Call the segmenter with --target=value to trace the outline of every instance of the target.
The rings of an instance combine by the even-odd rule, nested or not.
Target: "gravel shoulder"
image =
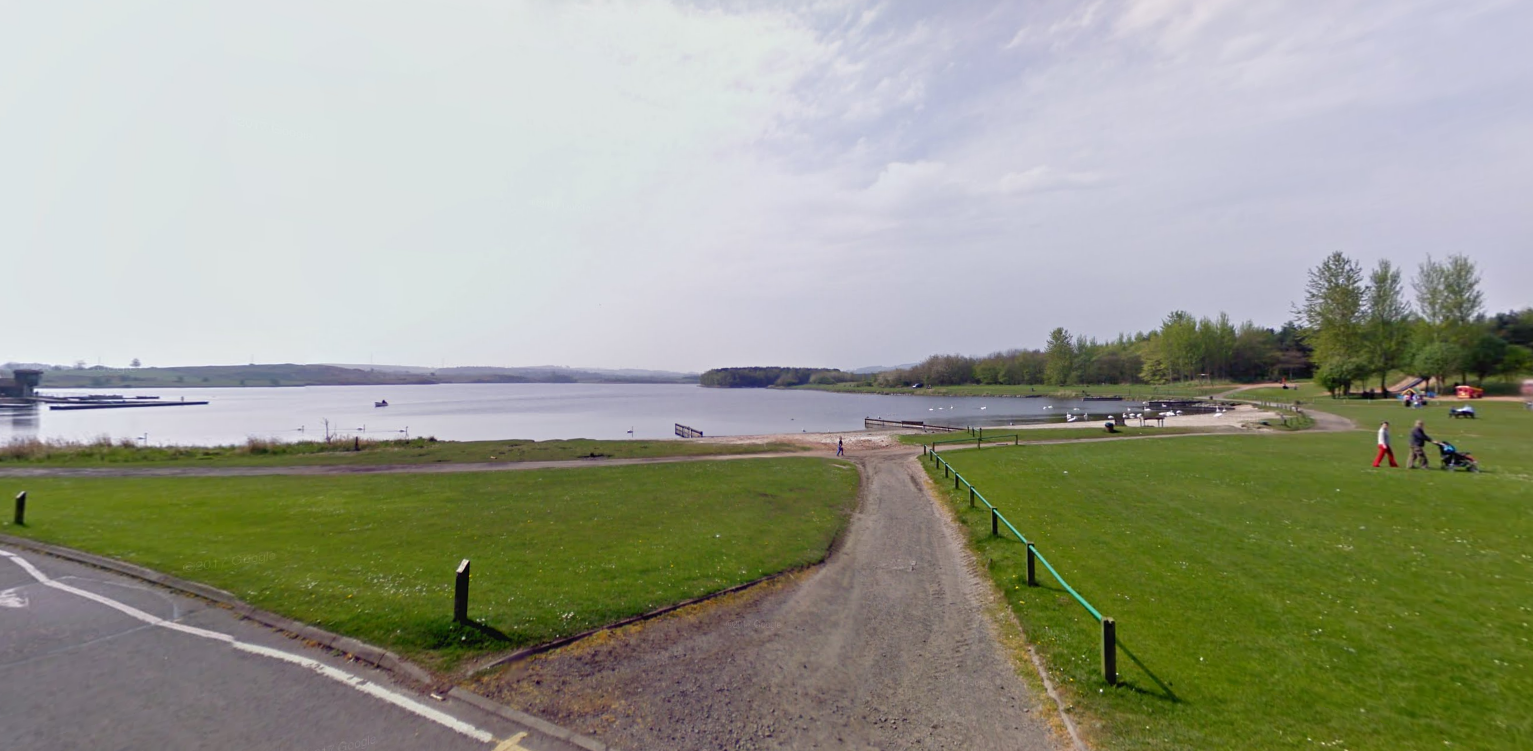
[[[826,564],[788,580],[719,600],[689,612],[613,632],[512,665],[468,685],[475,690],[620,748],[733,749],[878,749],[927,748],[1054,749],[1064,745],[1050,730],[1050,709],[1020,679],[983,610],[990,594],[965,550],[960,532],[925,489],[913,451],[901,448],[853,457],[864,473],[863,498],[840,547]]]

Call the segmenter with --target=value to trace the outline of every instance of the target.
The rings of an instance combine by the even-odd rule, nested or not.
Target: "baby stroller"
[[[1471,472],[1480,472],[1476,459],[1470,453],[1458,451],[1452,444],[1445,442],[1437,442],[1441,455],[1441,468],[1446,471],[1452,471],[1458,469],[1464,469]]]

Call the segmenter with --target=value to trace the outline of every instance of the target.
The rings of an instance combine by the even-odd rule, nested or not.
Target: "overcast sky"
[[[1337,249],[1370,265],[1385,256],[1412,270],[1428,254],[1466,253],[1478,263],[1490,312],[1533,305],[1533,3],[1500,0],[1295,3],[1287,0],[1132,0],[981,3],[357,2],[0,2],[0,267],[7,299],[0,360],[162,365],[292,362],[684,368],[768,364],[854,367],[1041,345],[1053,326],[1104,338],[1154,326],[1172,308],[1280,326],[1301,294],[1306,270]]]

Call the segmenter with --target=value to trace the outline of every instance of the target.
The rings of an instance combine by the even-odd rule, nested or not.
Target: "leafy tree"
[[[1527,347],[1533,345],[1533,307],[1519,311],[1512,311],[1496,314],[1491,321],[1492,332],[1510,344]]]
[[[1358,356],[1365,300],[1361,266],[1338,251],[1326,257],[1321,264],[1309,271],[1304,304],[1295,311],[1305,329],[1305,338],[1314,347],[1314,359],[1323,365],[1329,362]]]
[[[1498,370],[1509,349],[1507,342],[1489,331],[1483,333],[1465,353],[1463,367],[1476,375],[1478,381],[1482,384],[1488,375]]]
[[[1194,376],[1202,363],[1202,344],[1198,335],[1198,323],[1187,311],[1177,310],[1167,315],[1159,330],[1159,356],[1171,379],[1182,380]]]
[[[1533,373],[1533,349],[1518,345],[1508,345],[1508,348],[1497,369],[1497,374],[1501,376],[1509,383],[1523,374]]]
[[[1380,380],[1380,390],[1387,391],[1387,374],[1403,365],[1410,351],[1412,314],[1409,304],[1405,299],[1401,279],[1403,274],[1386,259],[1380,259],[1370,276],[1367,292],[1365,317],[1363,327],[1363,357]]]
[[[1370,366],[1364,361],[1357,358],[1338,358],[1325,363],[1316,373],[1315,378],[1317,383],[1328,390],[1334,398],[1338,391],[1348,395],[1353,383],[1363,380],[1370,374]]]
[[[1229,375],[1236,380],[1245,381],[1255,381],[1268,377],[1278,362],[1279,352],[1277,335],[1269,329],[1261,328],[1249,320],[1242,323],[1236,333]]]
[[[1430,256],[1421,264],[1413,284],[1417,299],[1417,308],[1426,326],[1430,341],[1450,342],[1467,349],[1478,338],[1474,323],[1483,315],[1483,294],[1478,288],[1480,277],[1473,263],[1462,255],[1450,255],[1445,262],[1436,262]]]
[[[1438,341],[1424,343],[1416,351],[1412,360],[1412,371],[1416,376],[1430,380],[1436,379],[1439,390],[1445,385],[1447,375],[1458,368],[1463,359],[1463,351],[1456,345],[1449,342]]]
[[[1045,350],[1046,361],[1045,374],[1045,381],[1051,385],[1063,386],[1068,384],[1073,374],[1075,355],[1075,344],[1067,329],[1060,327],[1051,331]]]

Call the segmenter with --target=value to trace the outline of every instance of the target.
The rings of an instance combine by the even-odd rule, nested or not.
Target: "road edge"
[[[239,616],[292,635],[407,679],[418,688],[430,692],[437,682],[431,673],[390,651],[252,606],[226,591],[119,560],[13,535],[0,534],[0,543],[14,547],[102,569],[147,582],[224,606]],[[605,744],[537,717],[501,704],[459,686],[454,686],[437,695],[455,698],[482,711],[490,713],[589,751],[614,751]]]

